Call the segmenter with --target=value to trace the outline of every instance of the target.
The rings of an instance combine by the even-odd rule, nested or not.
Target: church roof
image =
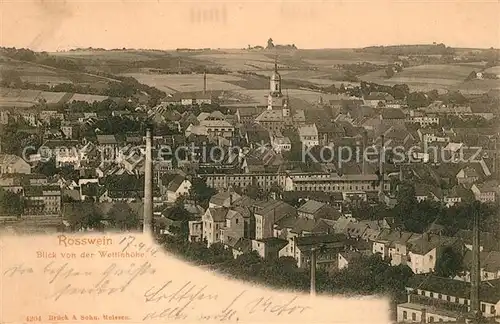
[[[279,122],[283,121],[283,114],[281,110],[264,110],[256,119],[256,121],[267,122]]]

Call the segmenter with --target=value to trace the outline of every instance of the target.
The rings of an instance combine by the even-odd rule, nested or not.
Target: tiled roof
[[[277,222],[275,224],[275,228],[278,229],[284,229],[289,228],[287,229],[292,229],[296,223],[299,217],[290,215],[281,219]]]
[[[446,295],[469,299],[470,297],[471,283],[452,279],[439,277],[431,275],[419,275],[417,274],[410,278],[407,284],[407,287],[415,289],[419,289],[439,293]],[[481,301],[495,304],[500,301],[500,279],[495,280],[483,281],[482,280],[479,291],[479,298]]]
[[[302,213],[313,214],[317,212],[327,204],[319,202],[313,200],[309,200],[297,210],[299,211],[297,212]]]
[[[296,242],[297,247],[303,246],[312,245],[317,245],[331,243],[344,242],[348,239],[347,238],[344,234],[330,234],[326,235],[313,235],[307,236],[297,237]]]
[[[183,183],[185,179],[184,177],[180,175],[176,175],[170,182],[168,185],[167,190],[170,191],[174,192],[177,191],[181,184]]]
[[[223,207],[220,207],[216,208],[209,208],[210,213],[214,222],[224,222],[226,218],[226,216],[228,212],[228,208]]]
[[[424,255],[426,254],[435,248],[442,247],[450,246],[456,243],[458,240],[457,238],[425,233],[417,239],[411,241],[409,245],[409,250],[415,254]]]
[[[96,138],[97,138],[97,142],[102,145],[111,144],[116,144],[118,143],[116,138],[115,135],[97,135]]]
[[[383,119],[404,119],[407,117],[401,109],[393,108],[383,108],[381,114]]]
[[[481,268],[488,272],[496,273],[500,272],[500,251],[491,251],[487,252],[480,252],[480,264]],[[472,251],[468,250],[464,256],[464,263],[469,270],[472,263]]]
[[[311,219],[297,218],[291,230],[291,232],[298,234],[302,234],[304,232],[313,232],[314,229],[316,225],[316,220]]]
[[[288,241],[287,240],[274,237],[270,237],[268,238],[264,238],[256,241],[258,241],[264,243],[266,246],[271,247],[277,247],[278,249],[279,250],[284,247],[288,244]]]

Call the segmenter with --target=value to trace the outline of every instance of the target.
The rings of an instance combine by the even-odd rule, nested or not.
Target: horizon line
[[[359,47],[298,47],[295,43],[296,49],[289,49],[285,48],[279,49],[266,49],[265,46],[259,45],[255,45],[250,48],[246,47],[187,47],[165,48],[145,48],[141,47],[137,48],[131,47],[121,47],[123,48],[115,47],[90,46],[80,46],[70,47],[63,49],[50,50],[42,49],[34,49],[28,46],[19,47],[0,44],[0,47],[5,48],[27,49],[36,52],[43,52],[52,53],[94,49],[96,50],[115,51],[135,50],[136,51],[163,51],[167,52],[172,51],[176,51],[180,49],[199,50],[252,50],[256,46],[263,46],[261,50],[276,51],[289,51],[312,50],[353,50],[377,47],[387,47],[410,46],[429,46],[442,44],[449,48],[455,49],[476,50],[500,50],[500,48],[492,47],[475,47],[453,46],[442,43],[434,42],[432,43],[402,43],[396,44],[370,45]],[[287,46],[293,44],[277,44],[277,46]],[[387,55],[391,55],[389,52]]]

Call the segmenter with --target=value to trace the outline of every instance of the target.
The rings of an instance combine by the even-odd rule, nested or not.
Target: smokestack
[[[472,232],[473,236],[472,247],[472,255],[471,278],[471,291],[470,295],[471,307],[471,312],[474,317],[477,318],[481,315],[480,310],[479,292],[480,278],[480,257],[479,259],[480,251],[479,224],[479,214],[478,205],[476,202],[473,206],[473,228]]]
[[[385,147],[385,136],[383,135],[381,135],[381,148],[379,160],[379,167],[380,179],[380,183],[379,194],[382,194],[384,190],[384,169],[385,151],[384,153]]]
[[[206,93],[206,80],[207,82],[206,75],[206,71],[204,71],[203,82],[203,95],[207,94]]]
[[[152,182],[153,178],[152,171],[152,143],[151,130],[148,128],[146,132],[146,142],[145,175],[144,203],[144,216],[143,233],[151,233],[151,226],[153,215],[153,197],[152,188],[153,184]]]
[[[368,140],[367,135],[367,131],[365,128],[363,132],[362,147],[363,151],[362,156],[362,173],[363,175],[366,174],[366,149]]]
[[[310,294],[311,296],[315,296],[316,294],[316,248],[314,247],[312,248],[311,249],[311,255],[310,264],[311,268],[310,283]]]

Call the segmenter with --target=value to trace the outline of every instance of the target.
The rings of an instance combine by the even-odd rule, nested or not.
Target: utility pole
[[[310,293],[313,298],[316,294],[316,247],[312,247],[311,250],[311,255],[310,264],[311,270],[310,281],[311,279],[310,286]]]
[[[473,320],[477,322],[480,318],[482,314],[481,313],[479,296],[480,274],[480,249],[479,226],[479,214],[478,205],[476,202],[473,206],[473,227],[472,256],[471,279],[471,288],[470,297],[471,305],[470,309],[473,317]]]
[[[145,169],[145,175],[144,198],[144,207],[143,232],[146,234],[150,234],[152,229],[153,209],[153,175],[152,164],[152,135],[151,128],[146,129],[146,146]]]

